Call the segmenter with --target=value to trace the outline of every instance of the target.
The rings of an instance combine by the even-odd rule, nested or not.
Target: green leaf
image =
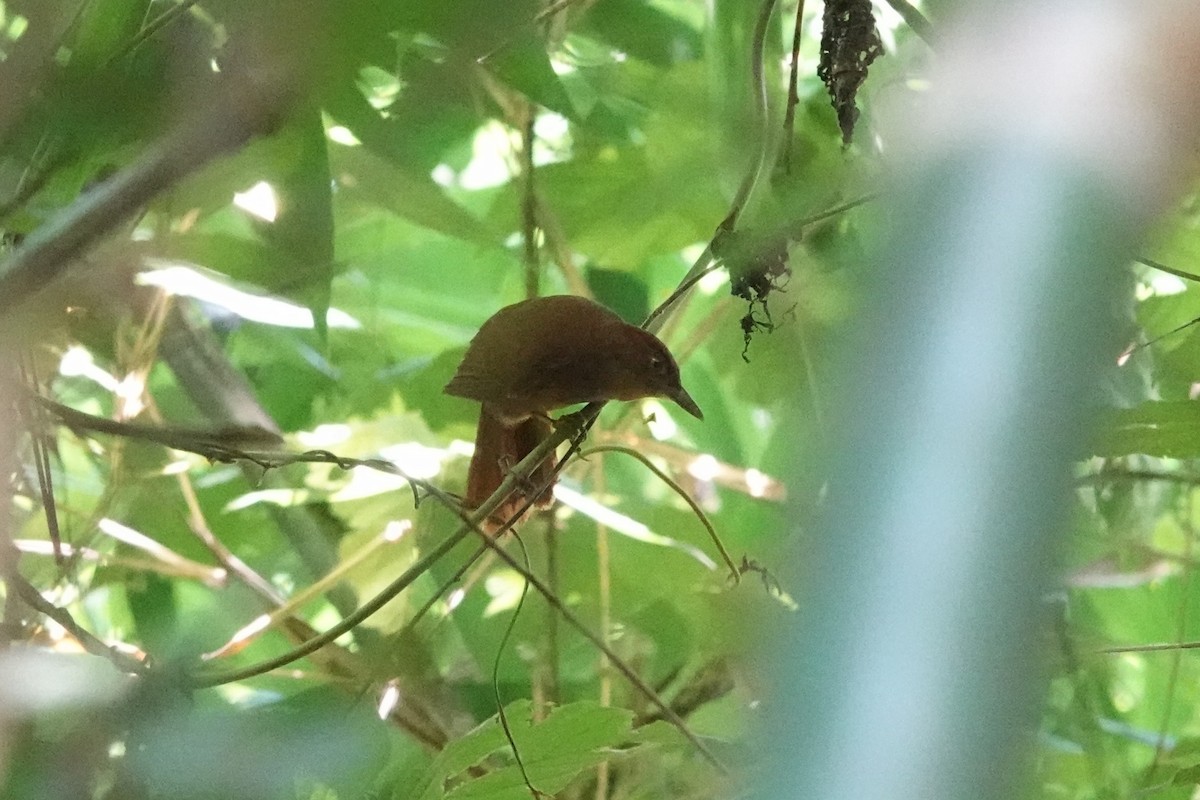
[[[467,72],[448,64],[434,63],[413,54],[403,61],[398,74],[399,94],[383,112],[371,105],[365,93],[370,92],[370,82],[363,79],[374,72],[370,68],[396,75],[395,67],[369,65],[349,80],[333,85],[325,97],[326,112],[340,124],[346,126],[367,149],[401,168],[419,174],[425,174],[447,159],[447,150],[467,148],[476,129],[483,121],[472,98],[474,87]]]
[[[640,325],[650,312],[648,289],[643,279],[626,271],[606,269],[594,267],[587,270],[586,279],[595,299],[615,312],[626,321],[635,325]]]
[[[584,29],[626,53],[656,65],[667,66],[682,60],[690,60],[699,56],[703,46],[702,39],[697,29],[655,5],[639,0],[607,0],[592,7],[584,19]]]
[[[334,269],[333,222],[330,170],[321,115],[311,108],[297,113],[276,135],[255,142],[238,156],[215,163],[183,184],[156,205],[160,213],[199,213],[202,221],[185,232],[162,237],[162,254],[206,266],[302,303],[312,309],[320,331],[323,327]],[[247,190],[262,181],[269,185],[276,201],[276,215],[273,221],[261,220],[232,205],[233,193]]]
[[[426,174],[420,174],[388,161],[360,147],[338,147],[333,152],[334,170],[346,196],[370,202],[427,228],[477,244],[498,246],[501,242],[497,235],[472,215],[447,197],[441,188]]]
[[[1105,423],[1092,448],[1093,455],[1115,457],[1136,454],[1175,458],[1192,458],[1200,456],[1200,403],[1192,401],[1151,401],[1129,409],[1119,409],[1107,413]]]
[[[567,92],[552,67],[543,40],[531,32],[498,50],[487,62],[501,79],[535,103],[570,118],[577,117],[576,111]]]
[[[717,157],[711,106],[703,90],[703,71],[695,64],[683,63],[667,71],[633,62],[622,73],[623,80],[601,99],[610,107],[623,104],[622,114],[637,140],[621,146],[591,139],[586,121],[579,129],[587,147],[597,147],[594,155],[539,167],[536,178],[539,191],[562,225],[573,247],[606,268],[633,268],[648,259],[709,239],[726,210],[715,162]],[[519,219],[519,186],[509,186],[491,214],[496,221]],[[655,109],[654,115],[644,116],[641,107],[648,105]],[[606,133],[612,120],[604,120]]]
[[[583,770],[613,756],[613,749],[631,739],[632,712],[588,702],[574,703],[554,709],[544,721],[534,724],[530,722],[531,702],[522,700],[508,705],[505,710],[512,734],[530,779],[538,790],[552,794],[562,790]],[[443,749],[421,781],[419,794],[410,795],[421,800],[435,800],[442,797],[458,800],[522,800],[530,796],[517,767],[514,763],[477,777],[466,774],[467,770],[493,754],[510,748],[497,717],[494,717]]]
[[[126,44],[138,31],[148,14],[151,3],[147,0],[93,0],[83,5],[77,23],[71,55],[73,60],[84,62],[94,68],[116,54],[120,46]]]
[[[334,270],[333,249],[333,218],[331,206],[331,181],[326,138],[320,114],[314,107],[299,112],[287,127],[275,137],[280,147],[295,152],[294,159],[280,168],[272,181],[280,210],[275,220],[264,228],[264,238],[270,246],[276,274],[284,276],[285,282],[300,287],[299,298],[312,309],[318,333],[323,337],[325,330],[325,314],[329,306],[330,284]]]
[[[219,271],[230,278],[273,293],[285,293],[296,288],[288,280],[288,275],[280,272],[267,244],[256,236],[240,236],[230,233],[202,230],[164,237],[160,251],[165,259],[182,261],[206,268]]]

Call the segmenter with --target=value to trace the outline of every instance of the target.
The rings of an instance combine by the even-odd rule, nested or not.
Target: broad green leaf
[[[538,169],[536,183],[575,248],[605,268],[633,269],[644,261],[710,238],[725,211],[717,172],[712,168],[717,154],[713,133],[711,107],[704,90],[702,70],[694,64],[681,64],[664,71],[633,61],[622,72],[623,79],[599,99],[602,106],[633,101],[623,116],[637,142],[624,145],[587,142],[598,148],[592,157],[547,165]],[[493,211],[492,219],[517,219],[520,206],[519,187],[511,185]],[[657,109],[654,115],[643,114],[646,104]],[[582,124],[581,136],[587,137],[588,122]]]
[[[590,702],[579,702],[556,708],[540,723],[530,723],[531,703],[519,700],[506,706],[506,714],[516,744],[531,781],[537,789],[552,794],[562,790],[581,771],[613,755],[613,750],[631,739],[631,713],[622,709],[606,708]],[[496,800],[528,797],[528,791],[515,764],[502,767],[476,778],[464,773],[489,755],[509,749],[509,745],[497,718],[492,718],[446,748],[436,759],[422,782],[421,793],[411,795],[426,800],[445,797],[457,800]]]
[[[1129,409],[1120,409],[1108,412],[1105,416],[1105,423],[1092,446],[1093,454],[1108,457],[1141,454],[1173,458],[1200,458],[1200,403],[1193,401],[1151,401]]]
[[[569,96],[552,67],[544,44],[540,38],[531,34],[527,34],[501,47],[487,62],[499,77],[534,103],[570,118],[576,117],[576,112]]]
[[[597,37],[628,54],[659,66],[668,66],[678,61],[694,59],[699,56],[703,44],[699,31],[679,17],[669,13],[661,7],[639,0],[606,0],[592,7],[584,19],[584,30],[591,32]]]
[[[365,65],[364,70],[377,70],[376,75],[395,75],[399,93],[382,111],[371,105],[369,87],[363,79],[363,72],[330,88],[325,97],[325,110],[336,122],[348,128],[365,148],[405,170],[426,175],[438,165],[452,159],[448,152],[468,146],[475,129],[485,121],[473,100],[474,85],[470,81],[470,73],[448,64],[433,62],[417,53],[402,58],[399,68],[390,63]]]
[[[326,138],[319,112],[314,108],[307,108],[297,113],[289,125],[275,136],[281,148],[293,150],[296,156],[274,176],[272,182],[278,205],[278,216],[263,228],[263,235],[271,250],[275,271],[287,286],[302,287],[295,295],[313,310],[317,331],[323,339],[325,332],[325,313],[329,306],[330,281],[334,272],[331,197],[332,188]]]
[[[82,5],[76,24],[75,39],[71,49],[72,58],[88,64],[93,68],[104,63],[117,54],[120,47],[128,43],[138,31],[149,13],[151,5],[150,0],[92,0]]]
[[[309,306],[323,326],[334,268],[331,181],[324,132],[319,115],[311,109],[297,114],[283,130],[268,138],[259,140],[237,157],[217,162],[195,176],[159,203],[160,213],[200,213],[201,219],[195,229],[162,238],[165,255],[199,264]],[[232,206],[235,192],[243,192],[264,184],[273,199],[275,217],[271,220],[258,219],[249,212]]]
[[[288,275],[281,273],[272,257],[270,246],[260,238],[246,231],[247,235],[222,232],[208,232],[199,230],[162,238],[160,252],[164,262],[176,261],[181,264],[194,265],[224,274],[234,283],[243,282],[250,288],[273,293],[284,293],[296,287],[287,280]],[[239,225],[245,221],[238,219]]]
[[[642,279],[625,271],[596,268],[590,268],[586,274],[587,282],[596,300],[616,312],[627,322],[638,326],[648,316],[650,309],[647,287]]]
[[[500,238],[476,218],[447,197],[443,191],[427,174],[421,175],[388,162],[362,148],[339,147],[333,151],[333,169],[347,196],[369,202],[430,229],[477,244],[496,246]]]

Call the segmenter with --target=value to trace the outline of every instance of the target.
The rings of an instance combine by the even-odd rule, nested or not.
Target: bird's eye
[[[660,356],[655,355],[650,357],[650,366],[653,371],[657,373],[662,373],[666,371],[666,360]]]

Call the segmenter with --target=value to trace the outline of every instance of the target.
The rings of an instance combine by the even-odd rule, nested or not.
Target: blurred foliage
[[[0,55],[9,71],[0,114],[0,222],[8,249],[68,213],[90,187],[138,161],[221,74],[238,71],[251,51],[310,28],[297,100],[273,132],[169,185],[87,253],[66,277],[25,302],[1,328],[43,394],[96,416],[183,428],[278,427],[292,453],[321,448],[351,459],[382,458],[449,491],[462,490],[476,406],[440,393],[475,329],[530,286],[524,243],[532,177],[540,292],[588,292],[635,321],[674,290],[728,215],[739,185],[761,154],[766,166],[738,226],[738,242],[768,241],[792,271],[757,309],[731,296],[720,272],[705,279],[660,334],[680,357],[684,382],[706,413],[703,424],[657,402],[605,410],[592,442],[629,444],[651,456],[703,506],[735,560],[750,559],[794,589],[805,568],[779,559],[821,502],[832,352],[855,320],[861,263],[877,232],[869,204],[798,224],[880,188],[872,107],[916,92],[929,51],[886,7],[876,6],[884,52],[860,90],[857,144],[843,149],[836,116],[817,74],[822,8],[807,3],[793,129],[783,128],[795,3],[783,3],[768,29],[764,136],[754,120],[750,55],[758,6],[725,0],[610,0],[569,4],[356,0],[332,5],[151,0],[31,0],[0,4]],[[538,789],[568,797],[727,797],[754,759],[759,629],[790,615],[770,576],[729,584],[700,521],[638,462],[610,453],[572,464],[562,483],[619,516],[613,520],[578,502],[525,523],[515,555],[552,586],[560,603],[606,639],[735,773],[726,779],[538,595],[522,598],[519,574],[486,556],[448,594],[438,594],[477,546],[468,539],[337,644],[261,677],[189,691],[188,674],[250,665],[280,654],[369,600],[455,530],[458,518],[386,471],[306,462],[270,469],[176,451],[135,437],[72,431],[24,402],[13,506],[22,578],[96,637],[150,665],[134,680],[6,587],[0,707],[3,797],[526,798],[521,766]],[[1127,307],[1112,310],[1131,347],[1089,402],[1110,410],[1080,470],[1059,592],[1047,598],[1047,692],[1033,795],[1050,797],[1191,796],[1200,781],[1200,674],[1190,650],[1101,654],[1103,646],[1200,639],[1196,556],[1200,362],[1200,318],[1200,209],[1191,197],[1142,254],[1173,272],[1133,264]],[[54,483],[53,519],[39,492],[37,442]],[[56,520],[70,557],[56,564],[48,542]],[[495,716],[502,702],[522,761],[518,764]],[[533,176],[523,172],[525,130],[533,130]],[[769,320],[745,343],[742,317]],[[283,606],[261,630],[246,626]]]

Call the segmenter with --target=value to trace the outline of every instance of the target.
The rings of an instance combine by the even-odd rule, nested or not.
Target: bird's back
[[[526,300],[500,310],[484,324],[471,342],[455,375],[445,388],[445,393],[499,406],[516,415],[540,412],[590,399],[592,378],[595,371],[592,366],[613,344],[611,334],[625,324],[613,312],[585,298],[568,295],[557,295]]]

